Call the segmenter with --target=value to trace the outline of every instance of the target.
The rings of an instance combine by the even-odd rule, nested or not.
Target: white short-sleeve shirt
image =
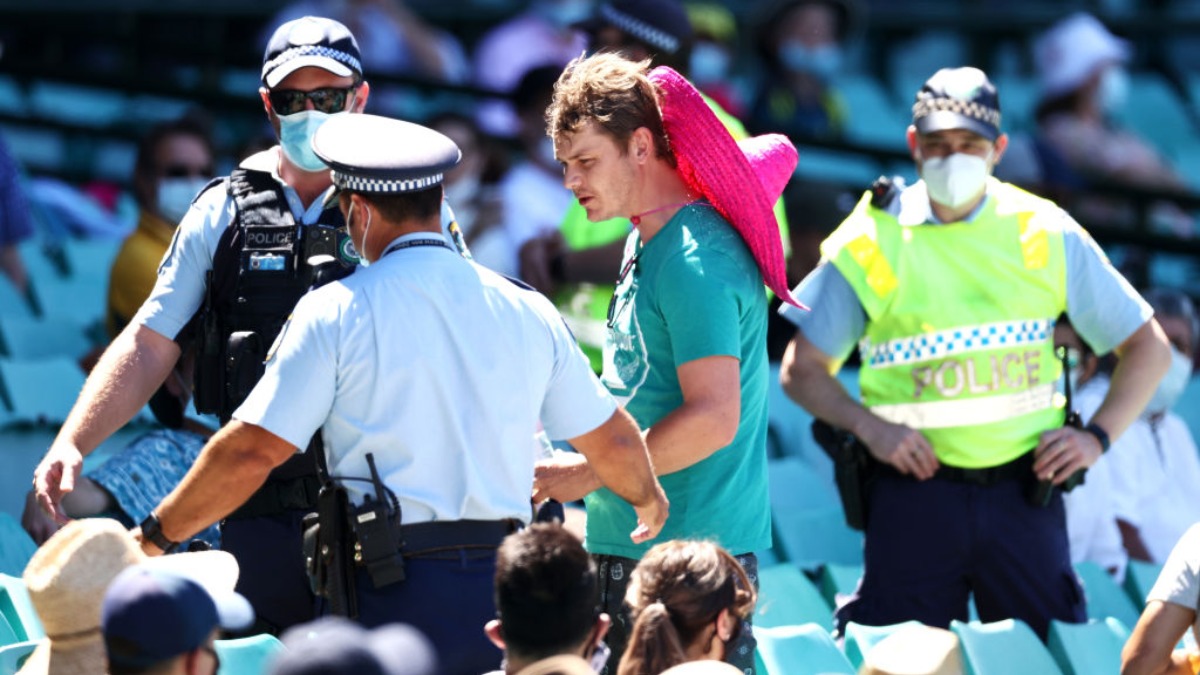
[[[557,311],[547,299],[465,259],[425,233],[397,238],[411,247],[393,251],[369,267],[303,296],[269,356],[265,375],[233,417],[260,426],[301,448],[320,427],[332,475],[367,478],[366,452],[372,453],[383,480],[399,497],[403,521],[529,519],[534,457],[529,448],[540,419],[552,439],[574,438],[595,429],[610,418],[617,405],[598,380]],[[344,483],[357,503],[370,484],[352,481]],[[433,245],[410,245],[421,239]]]
[[[1182,606],[1195,612],[1200,601],[1200,523],[1190,527],[1179,540],[1171,551],[1156,582],[1147,595],[1147,601],[1159,600]],[[1193,623],[1193,634],[1200,642],[1200,611]]]

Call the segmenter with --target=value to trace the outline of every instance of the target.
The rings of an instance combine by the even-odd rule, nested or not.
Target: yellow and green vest
[[[871,206],[868,192],[843,224],[822,245],[822,255],[833,263],[854,289],[867,315],[866,331],[859,345],[862,362],[860,376],[863,404],[880,417],[921,431],[932,445],[940,462],[951,466],[977,468],[1001,465],[1033,449],[1043,431],[1063,425],[1062,398],[1055,393],[1062,366],[1053,353],[1053,325],[1066,308],[1066,272],[1061,213],[1053,204],[1010,185],[991,180],[987,199],[973,221],[931,225],[902,226],[892,214]]]

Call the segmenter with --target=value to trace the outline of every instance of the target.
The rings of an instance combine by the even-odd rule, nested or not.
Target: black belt
[[[253,518],[262,516],[275,515],[294,510],[312,510],[316,508],[318,494],[320,487],[319,479],[314,475],[308,475],[285,480],[269,480],[241,506],[226,518],[235,520]]]
[[[1035,454],[1030,451],[1007,463],[991,467],[977,468],[966,468],[941,465],[933,476],[934,479],[983,486],[989,486],[1012,480],[1024,481],[1032,477],[1032,468]],[[887,474],[908,478],[912,477],[901,473],[889,464],[878,463]]]
[[[521,528],[520,520],[511,519],[494,521],[469,520],[424,522],[401,526],[402,545],[401,549],[403,557],[423,557],[461,549],[495,549],[510,534]]]

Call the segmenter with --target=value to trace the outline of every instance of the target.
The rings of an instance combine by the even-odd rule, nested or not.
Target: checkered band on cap
[[[419,191],[440,184],[443,179],[443,174],[439,173],[412,179],[384,179],[353,175],[333,170],[331,174],[332,181],[338,189],[369,193],[398,193]]]
[[[301,45],[287,49],[271,60],[265,63],[263,67],[264,75],[279,66],[295,58],[313,55],[330,58],[343,64],[358,73],[363,73],[360,61],[349,53],[322,45]]]
[[[969,101],[953,98],[920,98],[912,107],[914,121],[932,113],[942,111],[947,111],[966,116],[992,126],[998,129],[1000,127],[1001,113],[997,110],[974,101]]]
[[[609,4],[604,4],[599,11],[600,15],[609,22],[640,40],[656,47],[668,53],[675,53],[680,47],[680,42],[678,38],[637,18],[624,13]]]

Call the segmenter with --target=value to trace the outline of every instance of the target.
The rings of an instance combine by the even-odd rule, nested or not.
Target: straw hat
[[[785,262],[779,227],[773,212],[773,205],[780,197],[798,162],[798,153],[789,139],[781,134],[767,134],[736,142],[706,103],[698,91],[679,73],[665,65],[650,71],[649,78],[659,88],[661,95],[660,105],[665,131],[678,164],[679,171],[689,189],[703,195],[742,237],[751,252],[768,287],[786,302],[804,308],[791,294],[787,284]]]
[[[69,675],[104,672],[105,652],[101,629],[101,606],[107,586],[123,569],[148,560],[129,531],[114,519],[90,518],[69,522],[38,549],[24,570],[23,579],[47,637],[36,648],[20,671],[20,675]],[[217,551],[169,555],[152,564],[177,567],[182,564],[209,571],[216,569],[228,570],[232,555]],[[236,561],[232,572],[236,580]]]
[[[879,642],[867,654],[859,675],[961,675],[965,673],[957,636],[949,630],[928,626],[910,625],[899,629]]]

